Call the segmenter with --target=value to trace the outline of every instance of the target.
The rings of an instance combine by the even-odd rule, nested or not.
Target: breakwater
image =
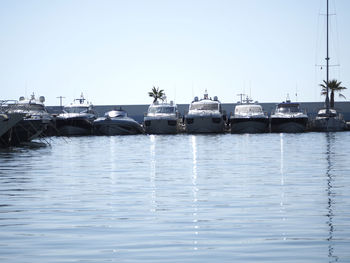
[[[144,114],[147,110],[150,104],[141,104],[139,105],[95,105],[95,110],[98,112],[99,116],[103,116],[105,112],[112,110],[112,109],[121,107],[128,112],[129,116],[139,122],[143,121]],[[315,118],[319,109],[325,106],[323,102],[300,102],[301,109],[305,111],[311,119]],[[344,119],[348,122],[350,121],[350,102],[336,102],[335,107],[339,113],[343,114]],[[274,110],[277,103],[258,103],[264,108],[262,109],[270,115]],[[222,107],[226,112],[228,116],[234,112],[234,108],[238,103],[222,103]],[[177,104],[178,110],[181,115],[186,114],[188,110],[189,104]],[[52,114],[56,114],[60,113],[62,108],[59,106],[47,106],[47,110]]]

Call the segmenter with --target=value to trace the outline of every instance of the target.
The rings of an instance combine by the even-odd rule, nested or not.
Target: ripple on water
[[[300,134],[220,135],[132,136],[52,138],[48,147],[18,148],[0,152],[0,261],[5,262],[77,262],[102,262],[107,261],[128,262],[350,262],[348,249],[350,242],[350,178],[350,166],[347,160],[350,153],[349,133],[324,134],[320,133]]]

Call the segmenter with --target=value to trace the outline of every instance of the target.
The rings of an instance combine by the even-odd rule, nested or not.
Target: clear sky
[[[58,96],[65,96],[63,104],[69,104],[83,92],[86,98],[97,105],[146,104],[153,102],[147,93],[155,86],[165,90],[169,100],[173,100],[177,103],[188,103],[196,96],[201,96],[206,88],[210,96],[217,95],[223,103],[237,102],[239,93],[251,94],[254,100],[265,102],[278,102],[286,99],[287,93],[293,101],[321,101],[319,84],[326,75],[325,69],[314,65],[325,63],[325,16],[318,15],[325,12],[326,0],[122,0],[0,0],[0,99],[17,99],[25,94],[29,96],[33,92],[38,96],[46,96],[46,105],[59,105]],[[340,64],[340,67],[332,67],[330,77],[340,79],[348,89],[343,94],[350,100],[350,0],[330,0],[331,12],[337,16],[331,16],[331,64]]]

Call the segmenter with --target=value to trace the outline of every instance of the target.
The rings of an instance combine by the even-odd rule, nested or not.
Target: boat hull
[[[174,118],[146,118],[145,116],[144,121],[144,128],[146,133],[149,134],[177,134],[178,132],[178,120]]]
[[[6,133],[14,126],[23,119],[24,115],[25,114],[17,113],[8,113],[8,114],[0,116],[0,137]]]
[[[95,120],[93,126],[94,124],[94,133],[97,135],[132,135],[144,133],[142,127],[138,123],[134,121],[115,120],[111,120],[105,119],[107,120]]]
[[[28,142],[39,137],[46,129],[48,124],[41,119],[23,119],[15,125],[12,129],[11,140],[10,138],[11,145],[18,145],[22,143],[23,142]]]
[[[268,132],[269,122],[268,118],[232,118],[230,119],[231,129],[231,133],[263,133]]]
[[[271,118],[271,132],[282,133],[298,133],[305,132],[307,127],[308,119],[309,118]]]
[[[94,121],[87,118],[57,118],[56,121],[56,126],[57,134],[60,136],[72,136],[87,135],[91,135],[93,130],[93,127],[92,122]]]
[[[334,117],[329,117],[327,118],[316,118],[315,122],[314,120],[313,129],[314,131],[327,132],[331,132],[344,131],[346,128],[346,123],[344,120]]]
[[[195,116],[191,115],[193,116],[186,116],[185,118],[186,130],[187,133],[224,133],[225,123],[223,119],[222,116],[218,117],[209,115],[210,116]]]
[[[7,147],[11,145],[12,138],[13,132],[13,127],[21,121],[23,120],[24,114],[18,113],[9,113],[5,115],[0,115],[0,147]]]

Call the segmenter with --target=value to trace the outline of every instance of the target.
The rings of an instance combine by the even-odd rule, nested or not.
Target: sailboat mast
[[[326,88],[327,92],[326,97],[326,106],[327,114],[329,111],[329,86],[328,88],[329,80],[329,0],[327,0],[327,13],[326,17],[327,21],[327,30],[326,37],[327,41],[326,48],[327,49],[326,52]]]

